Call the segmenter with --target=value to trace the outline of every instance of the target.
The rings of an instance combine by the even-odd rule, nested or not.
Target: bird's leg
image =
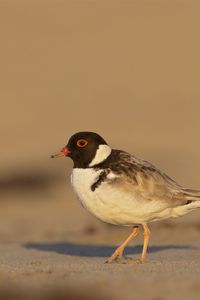
[[[137,261],[140,263],[144,263],[147,252],[148,245],[150,236],[150,231],[147,225],[148,224],[142,224],[144,231],[144,237],[143,248],[141,256],[139,260]]]
[[[134,226],[131,233],[128,237],[115,251],[109,259],[107,259],[105,263],[110,263],[122,256],[124,250],[127,245],[132,239],[136,237],[139,231],[139,230],[138,226]]]

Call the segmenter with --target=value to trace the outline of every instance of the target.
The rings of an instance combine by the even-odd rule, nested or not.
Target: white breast
[[[79,199],[84,207],[99,219],[105,222],[118,225],[128,225],[140,224],[145,222],[154,220],[159,219],[159,214],[158,211],[163,209],[160,207],[160,202],[156,203],[151,201],[147,201],[138,196],[138,193],[129,193],[124,190],[117,188],[117,184],[111,184],[107,181],[103,182],[93,191],[91,189],[91,185],[97,181],[99,176],[102,171],[100,170],[96,171],[96,170],[92,168],[84,169],[74,168],[71,175],[71,180],[73,188]],[[115,175],[111,173],[107,176],[113,179]],[[167,216],[160,216],[162,218],[170,217],[167,212]]]
[[[78,168],[74,168],[72,171],[71,178],[71,182],[75,192],[80,200],[81,200],[82,204],[87,208],[88,201],[89,203],[95,199],[96,195],[96,193],[92,192],[91,187],[98,179],[99,175],[100,175],[101,171],[95,171],[94,169],[90,168],[86,169]]]

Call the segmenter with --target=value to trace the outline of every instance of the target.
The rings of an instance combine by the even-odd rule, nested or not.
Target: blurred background
[[[199,33],[200,23],[199,12],[200,6],[199,1],[179,0],[168,1],[148,0],[117,1],[69,0],[0,0],[0,32],[1,37],[0,74],[1,89],[0,130],[1,139],[0,174],[0,237],[1,241],[11,242],[74,240],[97,243],[106,242],[108,235],[107,226],[94,219],[80,205],[73,194],[70,184],[71,161],[67,159],[49,160],[50,155],[62,148],[73,133],[85,130],[94,131],[102,135],[112,147],[125,150],[152,162],[185,187],[200,188],[200,142],[199,138],[200,122],[199,114],[200,106],[200,50]],[[199,211],[178,222],[192,223],[199,219]],[[110,229],[112,233],[111,241],[115,244],[120,241],[115,229]],[[123,228],[118,230],[124,234]]]

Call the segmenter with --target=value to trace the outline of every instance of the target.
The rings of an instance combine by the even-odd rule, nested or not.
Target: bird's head
[[[51,156],[51,158],[66,156],[70,157],[73,160],[75,169],[76,168],[82,168],[91,167],[97,165],[102,162],[110,155],[112,150],[101,136],[96,133],[92,132],[79,132],[70,137],[70,138],[66,146],[57,154]]]

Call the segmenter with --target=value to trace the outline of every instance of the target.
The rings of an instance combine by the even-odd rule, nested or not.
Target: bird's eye
[[[84,139],[79,139],[77,142],[77,146],[83,148],[81,147],[85,147],[88,143],[88,141]]]

